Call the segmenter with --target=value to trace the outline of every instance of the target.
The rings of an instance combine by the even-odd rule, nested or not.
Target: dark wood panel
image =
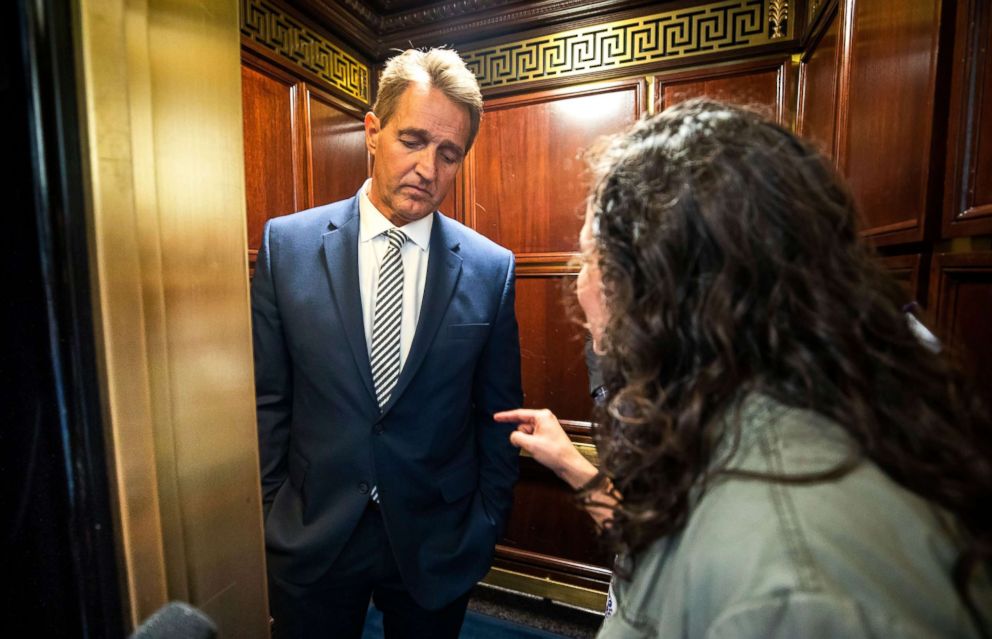
[[[799,84],[799,110],[797,120],[797,131],[801,135],[815,142],[825,154],[834,157],[836,125],[837,96],[841,29],[842,19],[835,5],[833,10],[824,19],[828,21],[825,29],[820,38],[812,43],[809,50],[802,56]]]
[[[940,0],[875,0],[854,3],[853,29],[850,35],[849,62],[840,95],[841,108],[848,108],[841,118],[838,154],[841,165],[866,219],[864,232],[881,245],[923,239],[928,193],[929,162],[934,109],[936,60],[940,10]]]
[[[538,568],[549,568],[563,572],[595,578],[598,572],[595,568],[611,568],[610,555],[600,543],[591,517],[578,506],[573,492],[558,477],[532,459],[522,457],[520,465],[520,478],[515,488],[513,509],[501,545],[523,552],[501,554]],[[528,556],[529,552],[538,556]]]
[[[788,59],[776,58],[701,69],[695,69],[662,75],[655,78],[658,111],[695,97],[706,97],[751,108],[779,122],[784,121],[786,111],[785,104],[785,89],[788,70]]]
[[[488,237],[518,253],[570,251],[575,249],[582,220],[587,183],[583,152],[603,135],[619,132],[635,121],[642,111],[643,81],[635,80],[572,89],[549,91],[488,101],[477,141],[472,152],[473,161],[466,164],[466,222]]]
[[[882,264],[903,287],[906,293],[905,303],[914,302],[925,303],[920,290],[922,254],[910,254],[908,255],[886,256],[879,258]]]
[[[992,338],[989,331],[992,326],[992,252],[973,252],[960,254],[935,254],[931,275],[931,310],[935,314],[939,332],[949,343],[952,349],[961,351],[972,368],[988,406],[992,406]]]
[[[948,160],[945,193],[943,228],[945,236],[957,236],[982,233],[992,233],[992,64],[989,60],[989,52],[992,47],[992,5],[986,0],[961,0],[956,6],[954,52],[951,86],[951,104],[948,130],[947,153]]]
[[[357,109],[318,90],[311,86],[307,86],[309,149],[310,206],[316,206],[352,197],[369,174],[370,165],[365,140],[363,120],[364,114]]]
[[[454,179],[453,184],[448,193],[439,205],[439,211],[446,215],[460,222],[465,223],[463,207],[463,203],[465,187],[465,177],[466,170],[465,163],[471,161],[471,156],[467,156]]]
[[[248,245],[250,250],[255,251],[260,247],[264,224],[269,218],[294,212],[304,206],[302,177],[296,167],[298,156],[293,128],[296,87],[292,78],[261,65],[242,63],[245,175]]]
[[[588,393],[588,375],[584,358],[584,332],[575,318],[578,308],[572,309],[571,292],[574,277],[557,275],[549,276],[535,276],[523,275],[518,268],[516,292],[516,312],[520,330],[522,374],[526,408],[548,408],[561,418],[583,421],[590,419],[592,403]]]

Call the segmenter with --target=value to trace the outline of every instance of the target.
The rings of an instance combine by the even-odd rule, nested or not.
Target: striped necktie
[[[394,228],[383,233],[388,241],[388,247],[380,265],[377,286],[372,334],[372,347],[370,361],[376,397],[380,410],[388,403],[400,373],[401,335],[404,276],[402,258],[400,250],[408,237],[401,230]],[[377,486],[372,486],[370,497],[374,502],[379,503]]]

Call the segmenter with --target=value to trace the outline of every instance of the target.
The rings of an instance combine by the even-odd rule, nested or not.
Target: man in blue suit
[[[478,131],[483,101],[474,76],[452,50],[409,51],[390,59],[383,72],[377,102],[365,119],[366,143],[375,161],[373,175],[353,198],[269,221],[251,284],[257,409],[271,609],[276,637],[360,637],[370,598],[383,613],[386,637],[457,637],[472,587],[487,571],[510,510],[518,453],[509,442],[510,426],[494,423],[492,414],[521,405],[519,335],[514,310],[514,264],[512,253],[437,211]]]

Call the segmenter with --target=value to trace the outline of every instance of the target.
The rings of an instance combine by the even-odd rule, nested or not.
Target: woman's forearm
[[[562,462],[560,468],[555,469],[557,475],[574,489],[579,490],[586,486],[599,475],[599,470],[572,446],[571,451]],[[585,509],[595,521],[598,527],[603,527],[605,523],[612,518],[612,508],[617,503],[612,484],[608,477],[603,477],[596,487],[589,491],[585,496]]]

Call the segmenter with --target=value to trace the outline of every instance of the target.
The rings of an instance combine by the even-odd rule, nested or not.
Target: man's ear
[[[373,156],[375,155],[378,137],[381,130],[381,124],[379,119],[373,112],[369,111],[365,116],[364,122],[366,145],[369,153]]]

